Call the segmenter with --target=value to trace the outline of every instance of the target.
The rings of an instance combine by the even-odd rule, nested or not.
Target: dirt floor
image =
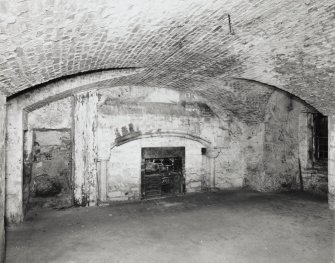
[[[142,262],[146,263],[177,262],[203,263],[207,262],[234,263],[268,263],[279,262],[326,263],[334,261],[334,215],[328,208],[326,200],[305,194],[297,193],[275,194],[263,194],[251,192],[228,191],[222,192],[195,194],[156,200],[145,201],[129,204],[115,204],[105,207],[73,208],[59,211],[49,210],[31,212],[24,223],[7,229],[7,263],[16,262],[93,263],[121,263]]]

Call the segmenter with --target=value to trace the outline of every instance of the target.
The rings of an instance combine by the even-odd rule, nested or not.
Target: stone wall
[[[27,182],[29,190],[28,203],[30,209],[35,206],[44,207],[54,207],[59,208],[72,206],[73,192],[71,170],[72,147],[71,130],[63,129],[65,130],[50,130],[34,131],[33,138],[33,144],[31,170],[30,175],[31,175],[30,182]],[[24,178],[28,175],[24,174]]]
[[[118,70],[108,70],[101,72],[94,72],[79,76],[75,76],[55,82],[40,86],[24,94],[7,99],[7,125],[6,144],[6,183],[7,187],[6,196],[6,218],[9,223],[20,222],[23,220],[23,177],[22,173],[24,168],[24,163],[22,151],[24,144],[23,130],[27,129],[27,118],[28,113],[55,101],[71,96],[84,90],[90,90],[98,85],[99,82],[110,81],[131,74],[135,74],[139,71],[135,69],[122,69]]]
[[[68,97],[63,99],[57,100],[46,105],[42,107],[28,113],[27,120],[27,130],[40,129],[38,130],[49,129],[71,129],[72,127],[73,97]]]
[[[300,114],[299,119],[299,154],[301,173],[301,178],[302,182],[300,187],[305,191],[313,192],[318,194],[327,195],[328,189],[328,173],[327,160],[320,161],[315,158],[315,140],[314,135],[315,131],[314,122],[314,118],[315,112],[308,111]]]
[[[71,206],[73,197],[71,160],[72,158],[72,102],[72,97],[68,97],[51,103],[27,114],[25,126],[28,128],[24,131],[24,147],[23,188],[23,207],[25,211],[34,207],[62,207]]]
[[[109,154],[109,150],[115,142],[115,138],[127,135],[129,132],[129,123],[133,127],[134,131],[146,134],[154,133],[159,130],[162,131],[180,131],[204,138],[211,142],[223,139],[224,130],[219,132],[218,128],[220,124],[218,119],[210,108],[200,99],[195,94],[180,92],[168,89],[144,87],[121,87],[119,88],[107,89],[99,91],[98,116],[98,137],[104,138],[104,144],[99,146],[98,153],[100,159],[104,159]]]
[[[264,140],[264,159],[263,157],[265,177],[259,182],[261,189],[269,191],[288,190],[294,190],[298,189],[299,171],[299,115],[302,111],[306,111],[305,105],[283,92],[276,91],[271,97],[268,103],[265,119]]]
[[[220,74],[225,78],[237,77],[256,82],[266,83],[288,91],[304,99],[324,113],[335,114],[335,93],[331,83],[335,82],[333,62],[330,58],[334,57],[334,41],[333,18],[334,7],[333,0],[317,1],[309,0],[305,2],[288,0],[232,1],[200,0],[170,1],[146,0],[135,2],[131,0],[117,1],[54,1],[29,0],[25,1],[0,1],[1,22],[0,53],[0,88],[14,99],[19,97],[34,104],[36,97],[29,92],[20,97],[18,93],[40,85],[54,95],[61,92],[58,86],[56,92],[51,91],[52,81],[70,75],[102,70],[128,67],[145,68],[141,73],[118,80],[117,84],[167,87],[185,91],[196,91],[210,100],[210,104],[221,102],[220,107],[227,107],[226,102],[231,100],[223,86],[222,81],[216,79]],[[10,221],[22,221],[22,181],[23,159],[21,154],[23,146],[23,107],[14,103],[9,109],[7,141],[9,145],[6,177],[8,186],[6,214]],[[248,148],[238,148],[249,156],[245,160],[251,159],[252,164],[247,165],[249,171],[274,171],[273,167],[269,166],[262,168],[263,162],[258,165],[254,163],[256,159],[251,156],[253,144],[256,150],[262,142],[256,143],[258,136],[252,137],[246,144]],[[242,109],[247,109],[246,105],[258,105],[246,95]],[[281,143],[266,141],[267,151]],[[289,157],[290,165],[296,173],[295,157]],[[80,86],[77,81],[70,81],[65,84]],[[268,159],[269,163],[276,159],[271,154]],[[286,150],[278,146],[278,151],[284,154]],[[268,126],[266,132],[268,137],[272,136]],[[229,170],[229,164],[218,165]],[[240,112],[233,107],[232,114]],[[284,166],[280,165],[280,170],[286,170]],[[227,19],[231,15],[231,24]],[[272,185],[273,177],[268,183]],[[233,148],[238,149],[237,143]]]
[[[99,139],[97,135],[97,106],[98,98],[96,90],[80,93],[75,96],[73,123],[74,129],[73,133],[74,145],[74,199],[75,205],[87,206],[90,205],[96,205],[97,199],[97,163],[98,151],[97,147]],[[105,138],[100,138],[101,142],[104,143]]]
[[[133,87],[125,87],[99,91],[97,139],[98,137],[98,157],[100,161],[107,162],[107,171],[101,181],[106,181],[106,197],[100,197],[104,200],[113,200],[136,199],[140,198],[140,185],[141,147],[186,147],[185,168],[186,188],[187,192],[198,191],[209,188],[208,176],[209,172],[208,162],[201,152],[201,148],[205,148],[209,146],[220,148],[215,164],[216,183],[214,187],[222,188],[241,187],[243,182],[243,166],[239,160],[241,156],[239,139],[242,135],[237,122],[226,116],[217,117],[211,109],[195,95],[165,89]]]
[[[244,141],[242,151],[242,155],[246,163],[244,173],[244,180],[243,185],[248,188],[250,188],[254,190],[261,191],[261,187],[260,180],[265,177],[263,158],[264,156],[264,129],[265,131],[264,123],[259,124],[253,124],[245,125],[243,129]]]
[[[259,124],[250,126],[244,130],[245,143],[243,156],[249,161],[246,162],[245,185],[259,191],[279,191],[302,190],[322,194],[327,194],[327,167],[323,165],[319,165],[312,157],[313,153],[313,130],[312,119],[307,116],[317,112],[317,111],[299,99],[280,91],[275,91],[271,96],[267,104],[264,122]]]
[[[335,116],[329,116],[328,118],[329,138],[329,152],[328,169],[329,173],[328,180],[328,185],[329,189],[328,196],[329,208],[333,210],[335,210],[335,157]]]
[[[214,187],[221,189],[234,188],[239,188],[243,187],[244,183],[244,179],[246,175],[246,167],[249,165],[250,161],[244,154],[245,144],[244,126],[249,127],[242,122],[235,119],[227,119],[223,117],[221,120],[221,126],[218,128],[224,130],[221,147],[218,147],[218,150],[216,154],[214,163],[215,169],[214,171],[215,175],[215,183]]]
[[[140,199],[141,189],[141,149],[148,147],[185,147],[185,168],[186,190],[188,192],[202,191],[202,181],[204,170],[202,159],[201,149],[203,146],[201,143],[182,138],[167,137],[165,138],[149,138],[142,140],[133,141],[113,149],[111,153],[111,157],[108,163],[107,184],[107,200],[129,200]]]
[[[327,196],[328,192],[328,170],[327,163],[325,163],[320,165],[318,164],[314,164],[312,168],[302,168],[302,170],[303,190],[306,191],[316,193],[322,195]]]
[[[5,224],[4,220],[5,214],[5,145],[6,123],[6,98],[1,93],[0,96],[0,261],[1,263],[5,261]]]
[[[24,160],[24,170],[30,180],[24,179],[23,200],[28,200],[27,190],[30,186],[33,168],[33,157],[34,136],[36,132],[53,130],[54,134],[63,129],[72,130],[74,166],[72,175],[75,205],[95,205],[99,201],[136,199],[140,197],[140,170],[141,162],[140,153],[142,147],[186,147],[186,188],[188,192],[217,188],[221,189],[247,187],[260,191],[298,190],[301,176],[306,180],[306,189],[313,189],[313,184],[318,186],[319,180],[308,180],[304,168],[309,162],[304,146],[309,145],[301,135],[308,133],[309,127],[301,124],[301,115],[311,109],[305,103],[281,91],[275,91],[273,87],[246,82],[246,86],[230,85],[222,87],[222,92],[217,99],[225,98],[226,107],[218,104],[210,104],[206,98],[194,92],[174,90],[160,87],[130,86],[104,87],[80,89],[67,98],[48,103],[35,101],[26,94],[11,101],[9,117],[8,154],[20,160],[19,153],[20,131],[25,130]],[[25,202],[20,201],[21,178],[18,177],[19,165],[12,160],[8,166],[8,194],[10,201],[8,217],[10,221],[20,221],[19,207]],[[23,123],[15,123],[18,117],[22,117]],[[42,91],[35,91],[39,97],[43,97]],[[28,100],[34,101],[33,106],[29,106]],[[209,152],[204,154],[202,148],[206,148]],[[26,113],[23,109],[28,108],[30,112]],[[256,94],[263,94],[259,99]],[[320,175],[312,175],[318,179]],[[61,142],[58,147],[64,147]],[[244,109],[247,103],[249,108]]]

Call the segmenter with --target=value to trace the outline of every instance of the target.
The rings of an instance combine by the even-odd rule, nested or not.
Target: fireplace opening
[[[141,184],[142,194],[142,198],[146,198],[173,195],[185,192],[184,164],[185,148],[183,147],[155,147],[151,148],[142,148],[142,180]]]

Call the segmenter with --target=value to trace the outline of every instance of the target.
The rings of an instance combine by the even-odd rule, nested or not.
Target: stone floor
[[[35,211],[30,213],[23,224],[7,229],[7,262],[18,262],[91,263],[171,262],[193,262],[247,263],[297,262],[326,263],[334,261],[334,216],[327,206],[327,202],[317,197],[299,193],[273,194],[265,194],[237,191],[196,194],[128,204],[115,204],[107,207],[73,208],[59,211],[53,210]]]

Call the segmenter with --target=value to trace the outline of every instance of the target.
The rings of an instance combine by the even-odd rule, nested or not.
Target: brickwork
[[[197,89],[198,84],[220,75],[237,77],[255,80],[282,88],[299,96],[325,113],[335,111],[334,91],[329,83],[334,83],[334,68],[331,59],[334,55],[335,32],[333,28],[333,19],[334,5],[332,0],[317,1],[309,0],[305,2],[285,0],[239,1],[191,0],[183,1],[143,0],[109,1],[105,0],[93,1],[56,1],[29,0],[25,1],[0,1],[1,18],[0,23],[0,89],[10,94],[67,75],[93,70],[122,67],[146,67],[145,71],[136,78],[128,77],[126,81],[132,81],[146,85],[161,85],[184,89]],[[220,87],[208,87],[208,91],[204,91],[204,95],[221,94]],[[232,32],[229,31],[228,14],[231,14]]]
[[[255,1],[179,0],[165,1],[161,0],[121,1],[95,0],[83,1],[26,0],[22,1],[0,1],[0,90],[10,96],[9,106],[7,142],[9,146],[7,150],[8,161],[7,166],[7,217],[12,221],[22,221],[21,207],[22,203],[21,192],[17,190],[22,186],[22,152],[25,109],[29,112],[45,105],[51,101],[69,96],[81,90],[85,90],[127,86],[169,88],[200,96],[224,122],[223,130],[231,129],[236,138],[243,132],[247,142],[244,148],[232,143],[233,148],[244,153],[252,175],[263,174],[264,168],[256,162],[263,145],[262,136],[266,132],[264,122],[267,102],[274,91],[267,84],[286,90],[298,96],[325,114],[335,114],[335,92],[332,86],[335,82],[334,65],[332,59],[335,55],[333,21],[334,5],[333,0],[315,1],[265,0]],[[49,81],[78,73],[128,67],[137,69],[129,69],[124,75],[112,70],[92,73],[46,84]],[[217,169],[233,170],[227,154],[227,162],[216,162]],[[236,118],[245,124],[229,127],[229,123]],[[37,88],[17,97],[11,96],[30,88]],[[228,13],[231,17],[231,32],[228,23]],[[218,182],[226,183],[223,176]]]

